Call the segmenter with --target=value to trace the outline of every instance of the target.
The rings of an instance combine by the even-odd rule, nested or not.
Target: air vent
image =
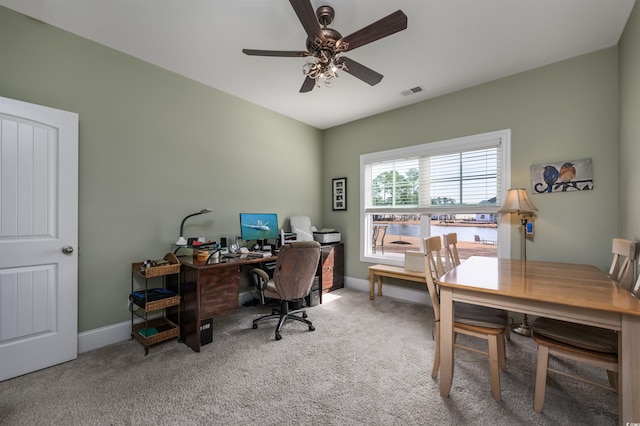
[[[418,86],[402,91],[401,94],[404,96],[406,96],[423,91],[422,87]]]

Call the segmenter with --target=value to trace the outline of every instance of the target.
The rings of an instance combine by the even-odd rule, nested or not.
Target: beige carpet
[[[259,307],[242,308],[236,313],[214,318],[214,343],[205,346],[199,354],[174,340],[152,347],[147,357],[137,341],[126,341],[80,355],[77,360],[0,383],[0,425],[423,425],[617,425],[617,398],[613,393],[563,378],[549,378],[546,402],[542,415],[532,410],[535,369],[535,346],[530,339],[515,335],[507,345],[508,371],[502,374],[502,402],[495,402],[490,394],[488,362],[482,355],[457,350],[453,388],[449,398],[441,399],[437,381],[430,378],[434,347],[431,337],[432,315],[431,308],[383,297],[370,301],[367,293],[343,289],[329,295],[324,304],[307,310],[317,330],[310,333],[306,326],[295,322],[284,327],[282,340],[274,341],[274,323],[265,323],[256,330],[251,329],[251,320],[271,308]],[[556,367],[578,369],[605,384],[606,373],[555,361]]]

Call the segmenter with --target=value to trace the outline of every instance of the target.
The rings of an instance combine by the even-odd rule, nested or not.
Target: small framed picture
[[[344,178],[338,178],[332,180],[332,196],[333,210],[347,210],[346,187],[347,177]]]
[[[526,224],[526,234],[527,236],[531,236],[535,235],[535,229],[534,222],[530,221],[529,220]]]

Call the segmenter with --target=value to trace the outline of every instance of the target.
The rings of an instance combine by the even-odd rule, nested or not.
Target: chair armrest
[[[264,290],[266,286],[270,279],[268,274],[267,273],[267,272],[260,268],[254,268],[251,270],[251,274],[256,274],[260,276],[261,280],[259,290],[262,291]]]

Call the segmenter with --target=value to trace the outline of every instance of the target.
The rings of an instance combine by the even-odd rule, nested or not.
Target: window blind
[[[502,161],[501,137],[495,137],[484,140],[479,140],[447,147],[438,143],[421,145],[407,149],[409,156],[403,149],[390,151],[364,162],[364,198],[365,212],[374,213],[392,213],[397,211],[426,213],[445,210],[454,211],[495,212],[500,204],[500,192],[502,177],[500,165]]]

